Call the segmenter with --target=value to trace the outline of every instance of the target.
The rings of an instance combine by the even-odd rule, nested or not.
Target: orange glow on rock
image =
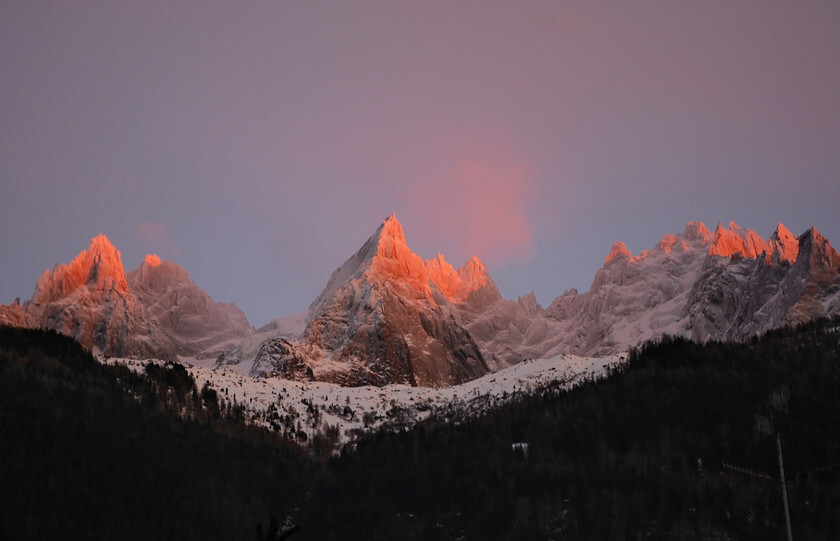
[[[795,262],[798,256],[799,246],[798,240],[783,224],[779,223],[776,230],[770,240],[771,254],[768,254],[771,262],[776,261],[792,264]]]
[[[456,303],[465,300],[471,293],[488,285],[489,279],[486,268],[477,257],[473,257],[461,268],[456,271],[452,265],[445,260],[443,254],[438,254],[436,258],[424,261],[408,247],[402,228],[394,214],[382,223],[376,243],[376,251],[366,272],[371,281],[384,281],[412,294],[415,298],[424,297],[433,305],[437,304],[433,290],[437,289],[448,301]]]
[[[709,248],[709,255],[727,257],[731,258],[736,255],[751,259],[755,259],[763,253],[768,252],[769,247],[766,241],[753,231],[748,229],[743,229],[733,222],[730,222],[729,229],[724,228],[720,223],[716,229]]]
[[[145,256],[144,260],[146,264],[152,267],[156,267],[160,265],[161,261],[160,257],[155,254],[149,254]]]
[[[436,286],[449,300],[453,300],[456,296],[462,284],[462,280],[452,265],[447,262],[442,254],[438,254],[436,258],[426,261],[425,265],[430,279]]]
[[[456,299],[460,301],[466,299],[470,293],[485,287],[488,285],[489,276],[485,265],[477,256],[473,256],[462,268],[458,270],[458,274],[461,280],[461,286]]]
[[[128,293],[128,286],[125,272],[121,259],[121,254],[110,242],[105,235],[101,234],[91,239],[90,248],[81,251],[77,257],[70,263],[57,265],[51,270],[46,271],[39,280],[33,298],[33,302],[44,303],[53,302],[69,295],[84,284],[90,289],[113,289],[121,293]]]
[[[629,261],[631,258],[631,253],[626,246],[624,242],[618,241],[612,247],[609,253],[606,257],[604,263],[605,265],[611,262],[616,260],[620,260]]]
[[[671,254],[671,249],[676,243],[677,237],[673,234],[667,234],[659,241],[659,247],[667,253]]]
[[[379,235],[376,254],[371,261],[369,271],[373,277],[382,279],[400,286],[409,288],[421,295],[431,298],[431,292],[428,284],[429,280],[428,274],[421,258],[412,252],[407,245],[401,225],[397,220],[395,215],[391,215],[382,225]]]

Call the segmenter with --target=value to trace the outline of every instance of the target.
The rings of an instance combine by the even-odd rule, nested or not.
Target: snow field
[[[243,405],[248,422],[278,431],[305,444],[317,436],[326,437],[336,451],[355,442],[364,435],[380,430],[401,430],[433,417],[449,422],[459,422],[473,418],[522,396],[569,389],[584,381],[603,377],[611,367],[623,362],[624,358],[617,355],[605,357],[579,357],[571,355],[559,355],[551,358],[529,360],[460,385],[440,388],[412,387],[403,385],[346,387],[320,382],[300,382],[276,378],[252,378],[228,367],[213,369],[192,358],[180,359],[200,389],[207,383],[227,405]],[[140,373],[147,364],[163,361],[113,358],[102,362],[123,364]]]

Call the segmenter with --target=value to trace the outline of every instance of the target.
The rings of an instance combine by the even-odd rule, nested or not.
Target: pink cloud
[[[164,254],[164,257],[169,256],[176,256],[180,254],[180,249],[176,242],[172,239],[172,235],[167,227],[159,223],[153,222],[144,222],[136,225],[134,229],[134,234],[135,240],[143,251],[147,253],[160,254]]]
[[[451,254],[450,259],[466,258],[476,255],[489,263],[503,263],[515,258],[530,257],[534,251],[531,222],[528,216],[528,208],[537,193],[530,170],[523,164],[501,156],[478,160],[463,160],[434,183],[425,186],[422,194],[417,197],[415,210],[429,226],[430,233],[443,237],[459,253]]]

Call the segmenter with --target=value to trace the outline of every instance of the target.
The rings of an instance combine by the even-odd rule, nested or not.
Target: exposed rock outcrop
[[[186,271],[173,263],[162,261],[156,256],[148,256],[138,269],[126,275],[120,253],[103,234],[92,238],[89,248],[82,251],[70,264],[60,264],[45,272],[38,280],[31,300],[1,307],[0,318],[5,323],[18,326],[51,329],[74,338],[91,351],[109,356],[132,357],[148,357],[171,360],[180,355],[194,354],[225,340],[242,338],[252,331],[243,313],[232,305],[218,304],[190,281]]]
[[[173,359],[180,355],[215,358],[219,364],[240,364],[253,375],[324,381],[345,385],[382,385],[394,383],[437,387],[461,383],[528,358],[550,357],[563,353],[594,356],[620,353],[642,341],[668,334],[700,340],[744,340],[771,329],[840,313],[840,255],[814,227],[796,237],[780,223],[768,240],[731,222],[727,228],[719,224],[713,234],[702,222],[689,222],[682,233],[665,235],[655,247],[634,257],[622,242],[614,243],[587,292],[568,291],[543,308],[532,293],[514,300],[504,300],[483,263],[476,256],[457,270],[440,255],[425,262],[408,248],[401,224],[391,215],[361,248],[332,274],[325,287],[306,313],[275,320],[255,333],[240,310],[231,304],[217,303],[191,281],[185,268],[151,255],[126,275],[119,251],[101,234],[69,264],[59,265],[40,276],[31,300],[0,306],[0,324],[56,330],[105,355]]]
[[[781,223],[767,242],[754,232],[731,223],[728,229],[719,225],[713,234],[700,222],[688,223],[682,234],[665,236],[654,248],[634,257],[623,243],[615,243],[586,293],[569,292],[557,298],[545,309],[536,309],[529,313],[518,302],[502,300],[469,321],[468,327],[480,344],[489,362],[510,363],[529,357],[545,357],[561,353],[598,355],[618,353],[645,340],[668,334],[685,336],[697,340],[744,340],[774,328],[840,312],[840,257],[827,240],[812,228],[796,239]]]
[[[155,255],[148,255],[138,268],[128,273],[127,280],[131,291],[144,307],[149,318],[156,324],[157,330],[165,335],[177,354],[192,355],[227,341],[247,336],[252,330],[243,312],[233,304],[216,302],[190,279],[188,272],[176,263],[160,259]]]
[[[333,273],[325,288],[311,306],[305,331],[300,338],[286,342],[280,356],[257,356],[251,374],[273,373],[284,368],[292,358],[299,359],[309,366],[316,379],[348,385],[382,385],[392,383],[437,387],[461,383],[489,372],[478,346],[463,325],[451,300],[472,293],[473,284],[452,268],[442,257],[425,263],[408,248],[401,226],[394,215],[385,220],[359,251]]]

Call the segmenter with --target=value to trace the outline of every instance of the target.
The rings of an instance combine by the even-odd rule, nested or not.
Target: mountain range
[[[29,301],[0,306],[0,323],[22,327],[50,329],[74,338],[88,349],[106,356],[177,360],[179,355],[210,355],[214,347],[232,339],[241,339],[254,332],[243,312],[232,304],[218,303],[191,281],[186,270],[174,263],[162,260],[154,255],[147,255],[138,268],[126,273],[119,252],[103,234],[92,238],[89,248],[82,251],[70,264],[59,264],[42,274]]]
[[[105,356],[170,359],[216,359],[216,366],[232,365],[252,376],[274,376],[303,381],[324,381],[350,386],[400,384],[435,387],[460,384],[531,358],[547,358],[562,354],[603,356],[619,354],[643,341],[667,335],[684,336],[698,341],[723,340],[743,341],[771,329],[840,313],[840,255],[813,227],[796,237],[780,223],[768,240],[734,223],[717,226],[713,233],[701,222],[689,222],[682,233],[665,235],[654,248],[633,256],[621,241],[613,245],[587,292],[567,291],[543,308],[532,293],[514,300],[503,299],[484,265],[476,256],[457,270],[441,256],[425,261],[409,249],[401,224],[393,214],[384,221],[361,248],[332,273],[325,287],[305,313],[275,320],[255,331],[241,311],[232,304],[217,303],[190,280],[186,269],[150,254],[137,269],[125,273],[119,251],[101,234],[68,265],[58,265],[41,276],[30,301],[0,306],[0,324],[57,330]]]

